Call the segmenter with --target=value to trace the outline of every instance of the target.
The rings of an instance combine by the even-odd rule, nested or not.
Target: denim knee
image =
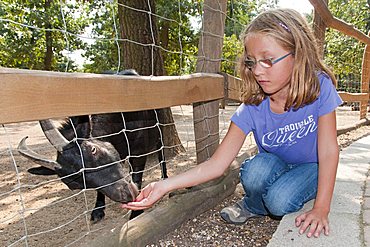
[[[240,169],[240,179],[243,186],[245,190],[252,191],[257,191],[266,189],[266,185],[274,181],[274,176],[286,170],[286,164],[277,157],[276,155],[268,153],[260,153],[255,156],[251,158],[244,161]]]
[[[264,204],[266,208],[271,215],[278,216],[283,216],[289,213],[294,212],[299,210],[303,205],[299,206],[295,205],[290,202],[288,198],[284,198],[280,197],[281,198],[277,199],[277,196],[272,196],[272,197],[267,194],[264,198]]]
[[[269,188],[266,194],[263,195],[263,201],[266,208],[270,214],[277,216],[282,216],[289,213],[295,212],[301,209],[305,203],[315,198],[317,191],[318,174],[317,170],[318,168],[317,164],[311,164],[302,164],[298,166],[290,171],[286,173]]]
[[[287,214],[299,211],[304,205],[304,203],[310,200],[314,199],[314,193],[313,191],[312,196],[304,200],[295,200],[289,196],[285,196],[281,194],[279,195],[271,195],[270,191],[263,197],[264,204],[269,213],[275,216],[283,216]]]

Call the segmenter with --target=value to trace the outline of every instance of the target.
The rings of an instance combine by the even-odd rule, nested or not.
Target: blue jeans
[[[240,179],[246,194],[243,199],[244,205],[246,209],[255,214],[262,215],[282,216],[289,213],[295,212],[301,209],[305,203],[315,198],[317,193],[318,173],[318,163],[291,164],[287,164],[275,155],[268,153],[260,153],[253,157],[244,161],[240,169]]]

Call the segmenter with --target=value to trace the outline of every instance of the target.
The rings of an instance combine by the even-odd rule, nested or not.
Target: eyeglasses
[[[261,59],[257,61],[253,59],[245,59],[244,62],[245,66],[250,70],[251,70],[255,67],[257,62],[264,68],[271,68],[273,64],[274,64],[282,60],[292,54],[294,54],[291,52],[287,54],[274,60],[272,58],[266,59]]]

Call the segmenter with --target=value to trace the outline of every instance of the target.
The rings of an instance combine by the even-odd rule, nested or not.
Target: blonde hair
[[[315,38],[305,19],[297,11],[290,9],[274,9],[265,12],[257,16],[246,28],[241,36],[243,44],[246,37],[250,34],[264,34],[274,38],[286,50],[291,51],[294,55],[295,61],[292,74],[288,97],[285,106],[285,110],[292,108],[297,109],[311,103],[316,100],[320,92],[320,87],[317,73],[324,72],[332,79],[334,85],[336,84],[336,80],[333,74],[330,70],[323,62],[320,57]],[[252,72],[248,70],[244,64],[244,60],[247,55],[246,47],[244,49],[244,55],[241,59],[240,64],[240,74],[245,85],[245,89],[242,96],[245,104],[259,105],[267,96],[258,84]]]

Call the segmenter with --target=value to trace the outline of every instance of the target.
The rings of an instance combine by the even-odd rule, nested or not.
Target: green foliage
[[[196,57],[198,51],[199,33],[198,27],[200,26],[202,1],[198,0],[187,0],[177,1],[176,4],[168,4],[168,1],[164,0],[157,0],[156,3],[158,17],[159,16],[167,18],[158,18],[158,24],[160,35],[160,44],[163,48],[164,52],[162,52],[164,59],[164,63],[165,69],[168,75],[179,75],[188,73],[192,73],[195,71]]]
[[[62,71],[78,71],[77,65],[67,57],[67,52],[72,53],[80,49],[84,50],[82,54],[86,62],[83,66],[83,72],[101,73],[108,70],[115,71],[123,69],[122,62],[124,58],[120,57],[119,49],[128,41],[120,39],[120,28],[118,14],[117,1],[100,0],[85,2],[65,1],[48,0],[44,1],[30,0],[19,1],[11,0],[3,0],[0,6],[0,66],[19,68],[46,69],[47,41],[52,49],[50,65],[51,70]],[[201,24],[201,16],[203,12],[203,0],[181,0],[169,5],[167,0],[156,0],[156,19],[159,31],[160,41],[158,45],[162,48],[165,70],[168,75],[174,75],[194,73],[196,68],[198,46]],[[259,1],[259,4],[246,0],[237,1],[233,0],[228,0],[228,2],[221,70],[234,75],[237,58],[242,50],[242,45],[238,38],[241,32],[249,21],[262,9],[273,5],[274,0]],[[87,29],[90,40],[83,40],[81,36],[86,36],[85,29]],[[49,29],[51,36],[51,41],[46,36]]]
[[[18,68],[38,69],[37,70],[45,69],[45,59],[47,51],[46,36],[48,29],[51,34],[50,47],[52,47],[52,58],[50,66],[52,70],[66,70],[68,65],[68,71],[75,70],[76,66],[63,55],[63,51],[67,48],[71,51],[84,47],[82,41],[74,34],[78,34],[87,24],[82,15],[76,15],[79,9],[74,5],[66,3],[62,6],[59,5],[60,1],[45,1],[50,3],[49,7],[44,1],[30,0],[19,1],[9,0],[3,0],[0,9],[0,35],[0,66]],[[62,31],[68,29],[68,33]],[[61,7],[63,10],[64,17],[62,14]]]
[[[225,25],[225,35],[229,37],[233,35],[239,36],[242,31],[245,27],[256,14],[257,12],[257,5],[255,2],[249,1],[242,1],[228,0],[227,7],[227,15]]]
[[[117,4],[111,4],[110,2],[103,0],[96,1],[91,1],[89,8],[90,15],[88,15],[90,26],[90,37],[95,40],[88,45],[83,56],[88,62],[84,66],[84,71],[92,73],[101,73],[105,71],[118,71],[122,69],[120,64],[121,58],[119,54],[119,46],[123,44],[116,41],[118,37],[119,29],[117,10]]]
[[[232,34],[230,37],[226,36],[224,37],[223,50],[223,60],[221,64],[221,71],[227,73],[227,74],[236,75],[238,72],[238,60],[241,55],[242,55],[243,47],[242,43],[237,36],[238,35]]]
[[[123,69],[122,62],[124,58],[120,56],[119,50],[127,41],[120,39],[120,30],[117,5],[117,1],[96,0],[87,2],[63,1],[50,0],[46,1],[26,0],[22,1],[8,0],[3,0],[0,5],[0,66],[35,69],[44,69],[47,44],[46,35],[46,29],[52,30],[52,70],[63,71],[78,71],[77,65],[67,59],[65,51],[68,47],[70,53],[79,49],[84,49],[83,57],[88,61],[84,64],[83,71],[97,73],[109,70],[115,71]],[[170,75],[186,74],[195,72],[196,66],[203,5],[203,0],[185,0],[175,1],[171,4],[166,0],[156,0],[156,18],[160,39],[157,45],[161,47],[166,73]],[[267,9],[276,7],[277,0],[269,0],[251,1],[245,0],[228,0],[221,68],[222,72],[237,75],[237,62],[244,48],[239,38],[240,34],[247,24],[259,13]],[[325,60],[333,69],[343,87],[348,87],[348,83],[360,81],[361,66],[364,44],[329,28],[326,33],[325,54]],[[366,0],[329,0],[329,7],[334,16],[351,24],[366,34],[369,30],[370,24],[369,9]],[[86,27],[91,40],[87,43],[78,36],[84,35]],[[51,2],[50,7],[46,7],[45,2]],[[63,17],[60,4],[62,3]]]
[[[221,69],[222,72],[233,75],[238,76],[238,64],[240,57],[243,53],[243,44],[240,39],[240,35],[250,21],[256,16],[267,9],[276,7],[277,3],[275,0],[266,0],[254,1],[242,0],[236,1],[232,0],[228,0],[227,14],[225,26],[225,33],[223,47]]]
[[[363,53],[365,44],[351,37],[345,35],[333,29],[328,29],[326,33],[325,46],[325,61],[333,70],[339,80],[339,89],[346,89],[346,91],[354,91],[358,92],[359,88],[347,89],[350,82],[351,83],[361,81],[361,70]],[[354,26],[354,27],[367,34],[369,30],[369,8],[366,0],[329,0],[329,7],[331,12],[335,17],[344,21]]]

